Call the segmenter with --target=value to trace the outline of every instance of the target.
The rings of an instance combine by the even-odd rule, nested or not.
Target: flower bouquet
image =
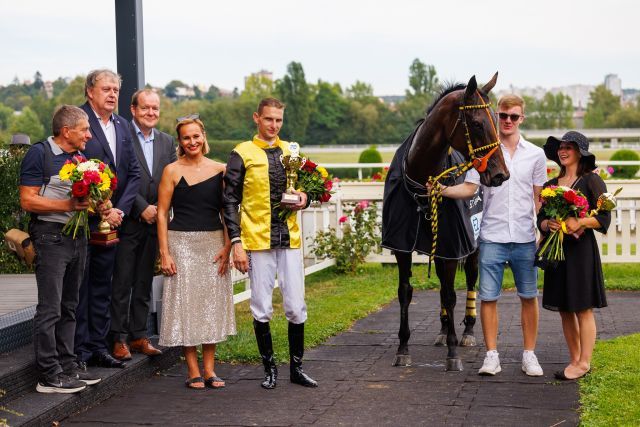
[[[551,218],[555,218],[561,225],[561,229],[550,233],[544,240],[537,252],[535,264],[543,269],[547,266],[555,266],[560,261],[564,261],[564,254],[562,246],[564,235],[568,233],[564,221],[570,216],[581,218],[594,216],[603,211],[612,211],[617,205],[616,197],[623,189],[619,188],[613,193],[603,193],[598,197],[596,209],[588,211],[588,202],[582,193],[567,187],[557,186],[551,186],[542,190],[540,197],[542,202],[541,211]],[[573,234],[574,238],[579,238],[582,232]]]
[[[564,186],[550,186],[542,190],[540,197],[542,204],[541,211],[547,216],[556,220],[561,224],[562,228],[547,235],[536,254],[536,265],[544,269],[548,265],[552,266],[565,259],[562,245],[564,236],[567,232],[565,221],[568,217],[583,218],[587,215],[588,209],[588,204],[587,200],[581,192]],[[579,238],[579,235],[574,233],[574,237]]]
[[[72,188],[70,194],[72,197],[81,198],[88,197],[90,204],[90,210],[95,211],[100,203],[110,203],[109,199],[117,186],[117,178],[115,175],[105,163],[95,159],[88,160],[84,157],[80,155],[76,155],[71,159],[66,161],[59,172],[59,176],[62,181],[72,181]],[[76,211],[63,228],[62,232],[68,235],[72,233],[75,239],[79,229],[83,227],[87,237],[89,237],[90,233],[88,225],[88,214],[88,210]]]
[[[297,170],[297,186],[296,190],[306,193],[308,198],[312,202],[316,202],[323,203],[329,201],[331,197],[333,184],[332,177],[324,167],[320,166],[308,159],[306,159],[301,168]],[[285,206],[280,205],[281,210],[280,214],[281,218],[285,220],[294,212]]]

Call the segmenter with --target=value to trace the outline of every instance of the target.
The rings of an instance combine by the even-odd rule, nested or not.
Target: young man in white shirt
[[[483,365],[479,371],[479,375],[495,375],[501,371],[497,346],[498,320],[497,301],[500,297],[505,263],[508,262],[513,273],[518,295],[521,302],[521,318],[524,346],[521,370],[530,376],[542,376],[543,372],[534,353],[538,330],[539,309],[537,299],[537,271],[534,265],[536,248],[535,215],[539,208],[539,194],[546,179],[546,158],[542,149],[527,141],[520,135],[519,125],[524,121],[524,100],[517,95],[506,95],[498,101],[499,134],[503,156],[510,173],[510,179],[498,187],[483,187],[484,197],[484,209],[480,230],[480,247],[479,266],[480,270],[479,297],[481,301],[481,321],[487,353]],[[473,169],[468,172],[464,183],[443,189],[443,196],[453,198],[470,198],[481,184],[478,173]]]

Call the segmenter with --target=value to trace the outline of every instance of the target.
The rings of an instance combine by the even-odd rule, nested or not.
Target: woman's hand
[[[573,234],[578,232],[582,227],[577,218],[572,217],[568,217],[564,222],[565,222],[565,227],[568,234]]]
[[[161,269],[162,273],[166,276],[172,276],[176,274],[177,273],[177,269],[175,263],[173,259],[170,255],[166,254],[168,255],[161,255]]]
[[[227,246],[223,246],[218,252],[214,258],[214,264],[218,264],[218,275],[223,276],[228,272],[229,268],[229,259],[230,251]]]

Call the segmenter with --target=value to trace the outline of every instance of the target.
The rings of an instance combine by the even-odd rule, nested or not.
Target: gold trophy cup
[[[91,231],[90,236],[89,244],[100,246],[110,246],[118,243],[119,241],[118,235],[116,230],[112,230],[109,224],[101,214],[101,220],[98,226],[98,231]],[[110,194],[105,204],[108,209],[112,208],[112,202],[109,200]],[[92,207],[94,211],[97,211],[97,206],[92,203]]]
[[[300,200],[300,196],[294,193],[298,177],[297,172],[303,167],[306,162],[306,158],[299,156],[299,144],[296,142],[289,143],[290,155],[281,155],[280,160],[284,167],[286,175],[286,191],[282,194],[281,205],[287,206],[299,204]]]

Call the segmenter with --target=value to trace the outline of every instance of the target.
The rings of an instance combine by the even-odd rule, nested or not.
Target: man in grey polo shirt
[[[101,379],[77,368],[74,351],[75,312],[86,259],[87,239],[83,232],[78,233],[75,239],[62,233],[62,228],[75,212],[88,209],[89,200],[70,197],[71,181],[60,181],[59,172],[64,163],[80,153],[91,136],[87,114],[78,107],[63,105],[54,114],[52,122],[53,136],[44,141],[33,145],[23,159],[20,177],[20,200],[22,208],[31,213],[29,231],[36,250],[35,268],[38,294],[38,302],[34,319],[34,345],[37,368],[39,372],[37,391],[45,393],[74,393],[83,390],[87,385],[96,384]]]

